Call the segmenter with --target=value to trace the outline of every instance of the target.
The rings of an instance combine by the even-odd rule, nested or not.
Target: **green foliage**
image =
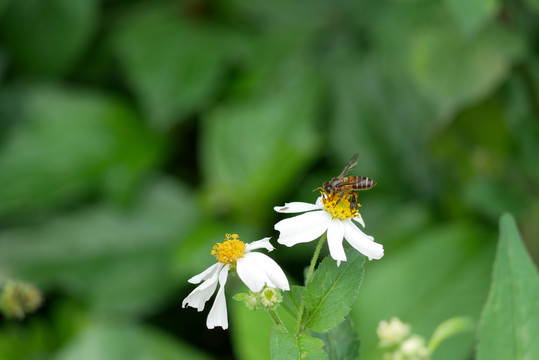
[[[358,300],[354,305],[351,316],[358,329],[362,345],[362,359],[371,360],[379,359],[381,354],[377,346],[376,328],[380,320],[397,316],[405,322],[413,324],[414,332],[427,338],[442,321],[455,316],[466,316],[477,322],[488,291],[488,284],[484,280],[490,277],[494,243],[484,241],[493,234],[481,232],[470,226],[447,226],[425,231],[415,236],[415,242],[409,242],[392,252],[391,256],[385,255],[382,262],[367,264],[366,276]],[[465,359],[473,348],[474,334],[469,332],[454,337],[441,345],[434,354],[433,359]]]
[[[472,36],[478,32],[482,27],[486,23],[492,19],[500,9],[501,4],[499,0],[483,0],[473,1],[451,0],[446,0],[447,5],[454,15],[455,19],[459,24],[462,34],[468,36]]]
[[[437,326],[434,332],[428,342],[427,347],[430,353],[431,353],[443,342],[450,337],[464,331],[468,331],[473,330],[474,324],[467,318],[460,317],[456,317],[447,320]]]
[[[489,296],[482,314],[477,352],[477,359],[533,359],[539,357],[539,347],[535,335],[539,330],[539,275],[536,268],[526,252],[519,234],[513,216],[504,213],[500,221],[500,234]]]
[[[0,215],[15,215],[43,211],[62,204],[68,204],[90,194],[100,191],[109,196],[120,199],[128,197],[135,187],[145,176],[161,155],[163,147],[159,139],[144,128],[136,114],[122,102],[112,96],[87,90],[40,86],[29,88],[13,88],[14,96],[18,101],[14,104],[20,112],[11,121],[17,122],[12,127],[10,137],[4,141],[0,155]],[[4,102],[14,99],[5,93]]]
[[[223,33],[227,29],[197,23],[188,19],[180,20],[175,16],[173,6],[157,6],[137,8],[123,17],[114,38],[114,47],[123,69],[139,100],[152,126],[158,129],[168,129],[187,116],[203,109],[211,103],[216,94],[221,78],[224,74],[225,57],[229,46]]]
[[[21,0],[19,1],[12,1],[7,4],[0,26],[7,49],[22,70],[39,77],[43,77],[63,75],[70,71],[86,50],[96,30],[98,19],[98,10],[99,0],[82,0],[74,2],[67,0]]]
[[[84,331],[59,353],[56,359],[61,360],[89,360],[94,359],[113,360],[128,360],[159,359],[168,360],[183,357],[195,360],[206,360],[210,358],[169,337],[154,330],[130,324],[119,324],[113,325],[105,323],[97,323],[92,325]]]
[[[196,207],[186,190],[166,180],[160,180],[151,185],[132,208],[127,211],[108,204],[97,205],[32,228],[4,231],[0,243],[0,262],[4,271],[13,277],[26,279],[46,287],[61,286],[70,293],[84,298],[92,310],[109,313],[124,314],[146,313],[150,307],[163,302],[164,298],[170,294],[179,280],[172,271],[169,263],[171,250],[182,232],[187,232],[199,221]],[[178,219],[177,213],[185,214]]]
[[[519,57],[522,50],[522,45],[516,36],[502,28],[492,27],[482,32],[473,40],[464,39],[448,26],[444,28],[444,24],[437,24],[430,29],[423,30],[423,34],[416,36],[410,50],[411,67],[414,79],[422,92],[438,105],[442,115],[446,116],[462,105],[472,102],[494,86],[506,75],[514,59]]]
[[[303,297],[304,289],[306,289],[302,286],[293,285],[290,290],[284,294],[283,299],[283,308],[291,315],[297,319],[298,309],[300,308],[301,300]]]
[[[306,285],[303,295],[307,312],[303,322],[305,326],[317,332],[326,332],[334,328],[343,321],[345,317],[350,311],[352,305],[356,300],[363,277],[363,269],[364,257],[353,249],[348,249],[346,252],[347,261],[341,263],[340,267],[338,267],[335,260],[328,256],[321,263],[314,274],[310,283]]]
[[[337,326],[325,333],[313,333],[314,336],[323,340],[325,344],[324,349],[328,355],[329,360],[354,360],[358,358],[359,354],[359,348],[360,346],[358,336],[352,321],[348,316],[346,319]]]
[[[275,196],[294,179],[294,175],[312,155],[316,144],[317,136],[314,130],[313,119],[319,98],[318,85],[311,73],[300,68],[296,62],[292,62],[284,70],[275,85],[277,91],[257,93],[247,102],[243,101],[233,102],[219,108],[202,123],[201,163],[210,205],[219,212],[228,211],[222,207],[227,205],[244,217],[266,217],[270,214],[266,210],[275,204]]]
[[[526,0],[525,2],[528,7],[532,9],[535,13],[539,12],[539,1],[535,0]]]
[[[270,347],[272,359],[295,360],[306,359],[319,360],[328,359],[328,355],[322,349],[324,342],[305,333],[297,335],[292,333],[277,331],[272,331],[271,336]]]
[[[238,359],[246,360],[251,359],[270,360],[269,348],[270,344],[270,330],[273,324],[270,318],[265,311],[260,310],[252,311],[248,311],[244,305],[236,301],[232,301],[228,303],[230,307],[230,315],[232,319],[230,331],[236,347],[235,351],[237,355]]]
[[[43,291],[44,306],[20,323],[5,321],[0,325],[0,355],[1,359],[110,358],[209,358],[270,359],[270,347],[275,357],[356,358],[359,335],[361,360],[380,360],[375,328],[380,320],[398,316],[426,339],[445,319],[464,316],[480,324],[479,357],[491,359],[491,351],[504,346],[496,355],[510,357],[505,351],[536,351],[526,343],[536,331],[530,299],[537,277],[533,264],[539,259],[538,182],[539,174],[539,59],[536,52],[538,0],[275,1],[0,0],[0,287],[10,278],[30,283]],[[273,224],[281,218],[271,208],[289,201],[315,201],[314,188],[336,175],[353,153],[360,153],[359,165],[351,174],[372,177],[379,185],[358,197],[367,232],[385,247],[384,258],[366,263],[363,281],[363,259],[352,254],[339,268],[326,259],[307,288],[293,285],[279,311],[290,333],[273,333],[270,345],[269,317],[262,311],[250,312],[230,300],[230,336],[203,328],[209,304],[202,313],[179,306],[193,287],[185,281],[214,262],[209,250],[228,233],[237,232],[246,242],[273,235],[271,256],[283,267],[291,283],[302,283],[301,270],[312,254],[310,244],[288,248],[277,245]],[[464,331],[441,342],[431,360],[464,360],[474,357],[474,334]],[[497,221],[504,212],[512,212],[522,233],[518,236],[512,219],[503,217],[493,281],[490,285]],[[306,328],[328,332],[292,335],[303,296]],[[226,297],[240,291],[238,278],[228,278]],[[76,309],[56,311],[66,303],[76,303]],[[512,311],[496,311],[497,303]]]
[[[325,345],[324,351],[327,359],[353,359],[357,358],[359,343],[356,332],[348,315],[357,297],[362,280],[364,257],[355,250],[347,249],[346,253],[347,261],[338,266],[335,261],[329,255],[322,261],[305,287],[292,286],[291,291],[285,293],[283,307],[302,325],[297,329],[294,336],[288,333],[281,334],[279,329],[272,332],[272,348],[282,342],[291,343],[296,340],[295,351],[301,356],[303,351],[301,339],[308,333],[303,331],[308,328],[314,336],[324,341]],[[283,354],[272,349],[272,359],[279,359]],[[301,315],[301,321],[297,318]]]
[[[4,326],[0,335],[0,358],[11,359],[28,359],[51,358],[57,349],[71,340],[73,336],[87,327],[89,323],[89,320],[86,312],[80,305],[70,301],[63,301],[54,305],[51,312],[53,316],[52,321],[48,321],[38,315],[29,317],[23,322],[12,322]]]

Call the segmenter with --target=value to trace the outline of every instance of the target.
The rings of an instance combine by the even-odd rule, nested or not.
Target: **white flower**
[[[374,238],[363,233],[353,221],[365,226],[364,222],[358,211],[359,204],[351,209],[350,202],[350,195],[341,196],[340,194],[335,196],[324,193],[317,200],[315,204],[300,202],[287,203],[283,206],[275,207],[275,211],[283,213],[292,213],[305,212],[305,213],[279,222],[273,227],[280,232],[278,242],[290,247],[296,244],[313,241],[327,231],[328,245],[331,257],[340,265],[340,261],[346,261],[346,257],[342,243],[344,237],[351,246],[370,259],[380,259],[385,253],[382,245],[374,242]]]
[[[377,328],[377,334],[380,340],[382,346],[389,346],[401,343],[410,333],[410,325],[404,323],[399,319],[397,317],[393,317],[389,322],[384,320],[380,322]]]
[[[263,248],[271,252],[274,248],[266,238],[247,244],[239,240],[236,234],[226,234],[226,241],[215,245],[211,254],[217,257],[218,262],[199,274],[187,280],[191,283],[197,284],[203,282],[182,301],[182,307],[190,306],[195,308],[199,311],[203,310],[206,302],[210,299],[219,283],[220,287],[208,316],[206,324],[209,329],[219,326],[224,329],[228,329],[227,310],[224,289],[230,267],[235,267],[238,275],[251,291],[259,293],[265,285],[284,290],[289,290],[289,283],[283,271],[276,262],[266,255],[251,250]]]
[[[416,360],[423,360],[428,359],[429,355],[429,351],[426,347],[424,338],[418,335],[412,335],[411,337],[402,343],[400,347],[400,351],[405,357],[405,359]]]

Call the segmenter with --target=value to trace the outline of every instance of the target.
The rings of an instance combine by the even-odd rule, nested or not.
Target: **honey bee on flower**
[[[322,187],[323,193],[328,197],[338,197],[340,202],[345,195],[349,194],[349,201],[351,210],[357,206],[357,190],[367,190],[375,186],[376,184],[373,180],[367,177],[359,176],[344,176],[356,166],[358,162],[359,154],[354,154],[339,175],[324,183]]]
[[[358,210],[361,205],[357,201],[357,191],[371,188],[376,184],[371,178],[356,176],[345,176],[357,163],[358,155],[356,154],[350,160],[339,175],[324,183],[320,189],[321,195],[314,204],[299,202],[287,203],[283,206],[275,207],[275,211],[283,213],[305,213],[291,218],[282,220],[273,227],[280,232],[278,242],[289,247],[299,243],[310,242],[321,236],[327,231],[328,245],[331,257],[339,263],[347,260],[342,243],[345,238],[350,245],[371,260],[383,258],[384,250],[382,245],[374,242],[374,238],[362,232],[354,222],[366,226]]]

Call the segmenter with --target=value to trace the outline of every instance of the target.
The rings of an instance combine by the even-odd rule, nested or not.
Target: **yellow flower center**
[[[212,249],[211,254],[215,256],[217,260],[221,263],[226,264],[236,265],[238,259],[244,256],[245,250],[245,245],[242,241],[238,240],[239,236],[236,234],[226,234],[225,242],[221,243],[217,243]]]
[[[340,193],[332,195],[322,191],[322,203],[324,206],[326,211],[334,218],[341,220],[350,219],[355,217],[358,213],[358,208],[362,205],[358,204],[351,209],[350,204],[351,193]]]

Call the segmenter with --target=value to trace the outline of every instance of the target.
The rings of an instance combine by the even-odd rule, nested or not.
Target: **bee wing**
[[[352,157],[345,166],[344,168],[338,177],[342,177],[348,173],[350,171],[357,165],[359,157],[359,154],[357,153],[352,156]]]

